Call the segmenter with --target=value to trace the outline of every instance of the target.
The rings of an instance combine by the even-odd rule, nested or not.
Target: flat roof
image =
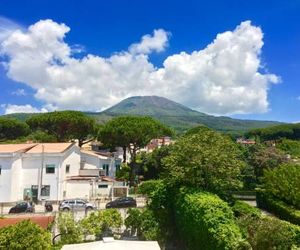
[[[134,241],[118,240],[114,240],[109,242],[98,241],[94,242],[77,244],[65,245],[62,248],[62,250],[99,250],[97,249],[106,250],[123,250],[127,249],[134,250],[161,250],[157,241]]]
[[[0,153],[11,153],[20,152],[24,152],[29,149],[37,145],[38,144],[27,144],[23,143],[25,144],[0,144]]]
[[[73,143],[39,143],[34,147],[25,152],[28,153],[40,153],[44,152],[45,153],[61,153],[68,149],[69,147],[73,145]],[[44,146],[44,150],[43,148]]]

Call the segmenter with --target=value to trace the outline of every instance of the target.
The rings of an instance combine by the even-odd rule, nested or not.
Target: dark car
[[[28,202],[21,202],[17,204],[9,210],[9,213],[33,213],[34,211],[34,206]]]
[[[131,197],[124,197],[122,198],[117,198],[116,200],[109,202],[106,204],[106,208],[121,208],[136,207],[137,205],[136,200]]]

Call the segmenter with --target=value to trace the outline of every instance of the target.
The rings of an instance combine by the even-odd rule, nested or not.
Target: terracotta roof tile
[[[29,149],[37,145],[38,144],[0,144],[0,153],[11,153],[20,152],[24,152]]]
[[[68,149],[74,143],[40,143],[26,152],[27,153],[42,153],[43,149],[43,145],[44,147],[44,153],[61,153]]]

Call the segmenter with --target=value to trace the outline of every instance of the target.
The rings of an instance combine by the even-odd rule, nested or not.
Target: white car
[[[96,210],[98,208],[93,204],[88,202],[81,199],[66,199],[68,200],[64,200],[60,203],[59,208],[60,211],[85,211],[87,212],[92,210]]]

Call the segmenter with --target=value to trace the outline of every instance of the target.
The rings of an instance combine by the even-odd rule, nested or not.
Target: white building
[[[96,156],[92,152],[86,153],[81,153],[80,148],[73,143],[43,143],[41,144],[0,144],[0,203],[13,202],[20,200],[28,199],[39,200],[44,199],[53,201],[68,198],[90,198],[94,194],[99,194],[94,189],[98,188],[102,189],[103,195],[109,195],[111,186],[113,187],[116,168],[119,162],[115,160],[113,156],[98,156],[98,161],[95,160]],[[104,186],[101,175],[106,175],[111,177],[110,181],[106,181],[111,185]],[[76,178],[82,178],[86,181],[76,182]],[[108,190],[103,190],[105,186]],[[89,174],[87,171],[94,172]]]

